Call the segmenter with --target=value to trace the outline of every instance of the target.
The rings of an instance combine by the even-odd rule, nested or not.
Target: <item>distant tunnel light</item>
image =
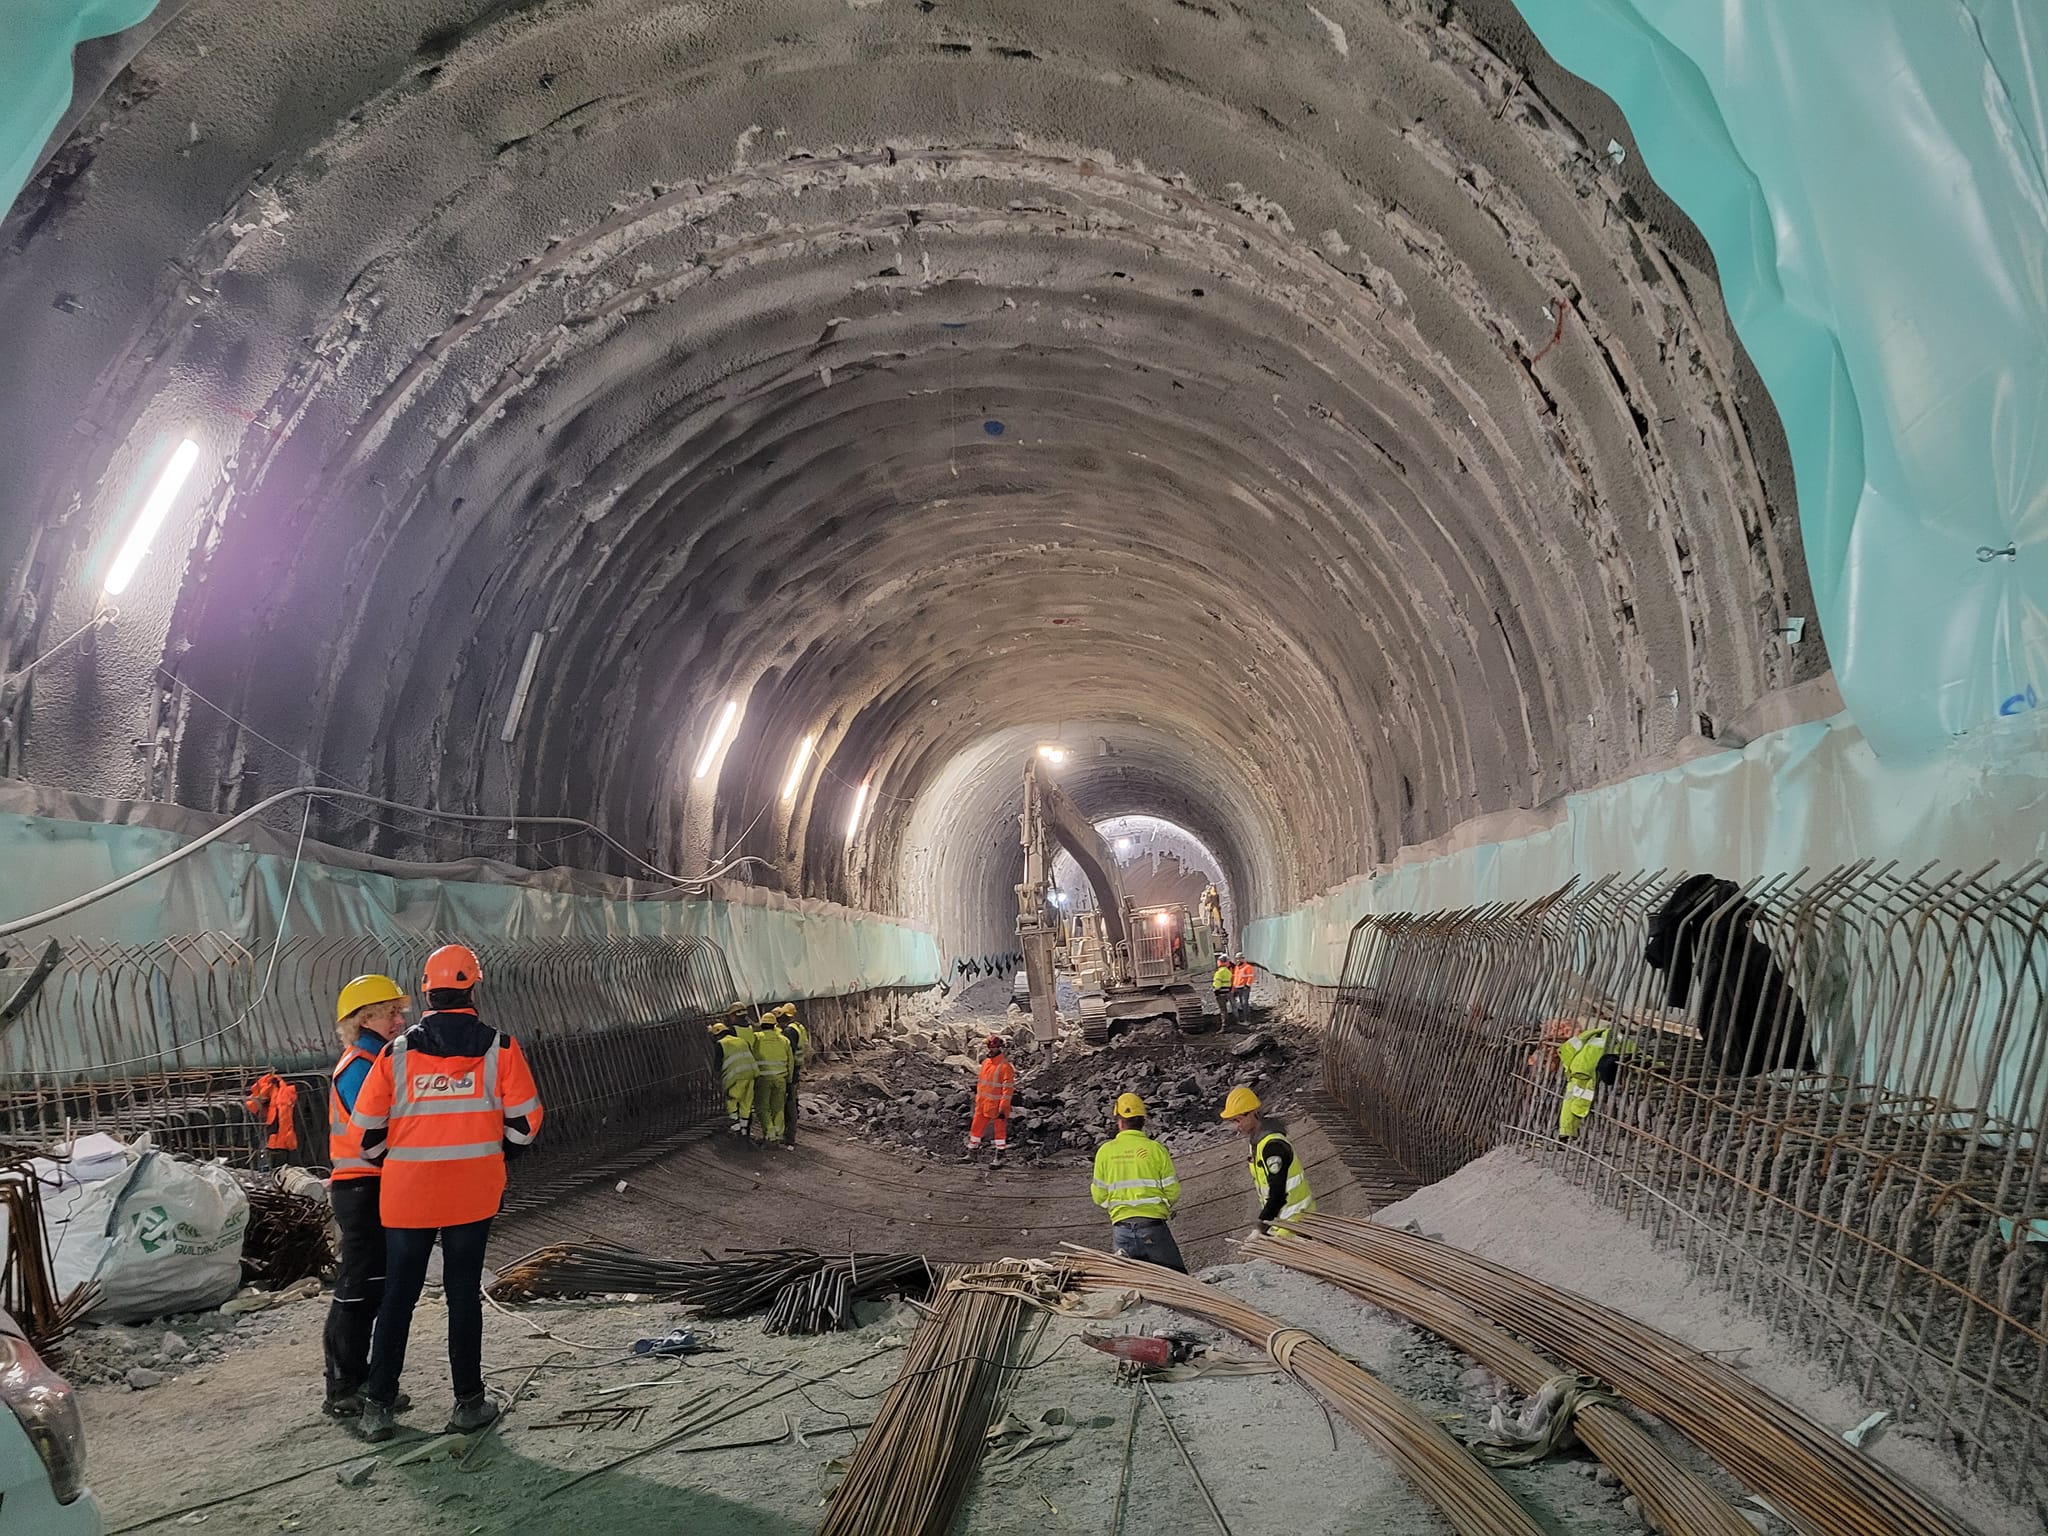
[[[1118,839],[1115,845],[1115,851],[1119,853],[1125,853],[1131,850],[1132,843],[1132,839],[1128,837],[1124,837]]]
[[[102,590],[105,596],[119,596],[126,590],[196,462],[199,454],[199,446],[189,438],[183,440],[173,452],[165,470],[143,505],[126,539],[105,577]]]
[[[815,742],[815,735],[805,735],[793,756],[781,794],[781,799],[786,803],[793,800],[801,782],[802,771],[813,749]]]
[[[1067,754],[1064,749],[1057,745],[1039,745],[1038,754],[1052,764],[1057,765],[1064,762]]]
[[[1159,926],[1164,927],[1169,926],[1172,921],[1172,913],[1163,911],[1156,915],[1155,921]]]
[[[723,706],[713,730],[705,745],[695,766],[694,777],[700,780],[706,776],[714,764],[732,729],[738,710],[737,700],[728,699]]]
[[[869,797],[871,781],[864,779],[858,788],[846,830],[846,838],[849,845],[853,842],[860,828],[864,811]]]

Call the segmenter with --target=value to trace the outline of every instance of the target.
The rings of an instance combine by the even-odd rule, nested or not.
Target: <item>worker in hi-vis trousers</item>
[[[1298,1153],[1284,1135],[1284,1126],[1263,1120],[1261,1101],[1248,1085],[1238,1085],[1228,1093],[1220,1118],[1232,1122],[1250,1144],[1250,1172],[1261,1202],[1257,1218],[1259,1231],[1266,1232],[1271,1224],[1313,1213],[1317,1207]]]
[[[1112,1247],[1118,1255],[1151,1262],[1186,1274],[1186,1267],[1168,1224],[1180,1197],[1180,1184],[1170,1155],[1164,1147],[1144,1134],[1146,1106],[1136,1093],[1125,1092],[1114,1105],[1120,1133],[1096,1152],[1091,1189],[1094,1203],[1107,1209],[1112,1219]]]
[[[799,1115],[799,1089],[808,1051],[809,1031],[798,1021],[796,1005],[784,1002],[775,1012],[774,1019],[781,1032],[788,1041],[791,1049],[791,1065],[785,1095],[784,1132],[782,1139],[785,1147],[794,1149]]]
[[[1558,1057],[1565,1076],[1565,1086],[1560,1110],[1559,1137],[1574,1138],[1593,1107],[1600,1083],[1613,1082],[1618,1070],[1618,1056],[1633,1054],[1633,1043],[1624,1043],[1617,1051],[1611,1042],[1611,1026],[1600,1024],[1576,1033],[1558,1046]]]
[[[746,1136],[753,1107],[756,1067],[753,1049],[729,1024],[721,1020],[709,1026],[720,1053],[722,1077],[730,1130],[737,1135]]]
[[[985,1040],[985,1058],[979,1069],[969,1136],[967,1146],[970,1153],[980,1150],[985,1136],[993,1135],[993,1159],[998,1165],[1003,1161],[1007,1148],[1007,1134],[1016,1083],[1016,1071],[1006,1056],[1003,1036],[991,1033]]]
[[[755,1030],[753,1046],[755,1060],[754,1117],[765,1144],[777,1144],[783,1140],[787,1085],[793,1058],[792,1047],[787,1037],[775,1026],[778,1021],[770,1018]]]

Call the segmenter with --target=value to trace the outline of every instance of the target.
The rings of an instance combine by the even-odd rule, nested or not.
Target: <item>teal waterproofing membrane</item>
[[[1810,581],[1842,695],[1856,723],[1881,756],[1927,758],[1956,736],[2048,702],[2048,183],[2042,173],[2048,137],[2048,5],[2041,0],[1515,0],[1534,33],[1557,62],[1605,91],[1624,112],[1648,170],[1711,244],[1730,314],[1779,411],[1791,446]]]
[[[116,33],[142,22],[156,7],[157,0],[5,0],[0,6],[0,210],[12,203],[32,173],[37,157],[72,101],[72,51],[79,42]]]

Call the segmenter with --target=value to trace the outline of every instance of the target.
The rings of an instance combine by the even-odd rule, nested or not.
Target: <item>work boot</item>
[[[355,1425],[356,1432],[361,1438],[374,1443],[390,1440],[396,1430],[396,1405],[386,1405],[366,1397],[359,1399],[360,1405]]]
[[[484,1429],[501,1417],[502,1409],[486,1392],[474,1396],[457,1399],[446,1428],[448,1433],[470,1433]]]
[[[365,1401],[359,1388],[330,1393],[323,1400],[323,1412],[328,1416],[339,1419],[350,1418],[360,1415]],[[391,1410],[395,1414],[402,1413],[411,1406],[411,1399],[406,1393],[400,1392]]]

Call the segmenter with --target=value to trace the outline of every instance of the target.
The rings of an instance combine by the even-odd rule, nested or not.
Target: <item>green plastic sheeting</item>
[[[2048,5],[2039,0],[1515,0],[1534,33],[1558,62],[1608,93],[1626,115],[1649,172],[1698,225],[1712,248],[1731,316],[1778,408],[1791,446],[1810,578],[1842,694],[1859,727],[1882,755],[1922,759],[1999,716],[2034,710],[2048,695],[2048,124]]]
[[[528,884],[393,875],[302,861],[294,884],[291,856],[224,840],[210,845],[163,873],[57,922],[51,931],[133,944],[204,931],[227,932],[252,948],[270,943],[284,917],[287,937],[432,933],[496,939],[635,936],[705,937],[723,949],[742,997],[760,1001],[836,996],[879,988],[928,987],[940,979],[939,953],[933,935],[897,922],[817,902],[796,902],[766,894],[731,900],[626,900],[540,889]],[[163,828],[0,812],[0,921],[26,916],[151,862],[189,839]]]
[[[72,51],[79,42],[116,33],[141,22],[155,9],[158,0],[7,0],[0,7],[0,209],[11,203],[28,180],[40,152],[70,104],[72,95]]]
[[[1350,881],[1286,914],[1257,920],[1247,927],[1244,947],[1254,962],[1279,975],[1320,986],[1338,985],[1352,925],[1368,914],[1465,908],[1498,900],[1526,900],[1554,891],[1572,879],[1645,871],[1706,871],[1739,881],[1804,868],[1818,872],[1866,858],[1974,870],[1996,862],[2015,869],[2048,852],[2048,715],[2002,722],[1997,750],[1952,752],[1927,763],[1903,764],[1880,758],[1845,715],[1769,733],[1741,750],[1712,753],[1676,767],[1569,797],[1541,829],[1405,863]]]

